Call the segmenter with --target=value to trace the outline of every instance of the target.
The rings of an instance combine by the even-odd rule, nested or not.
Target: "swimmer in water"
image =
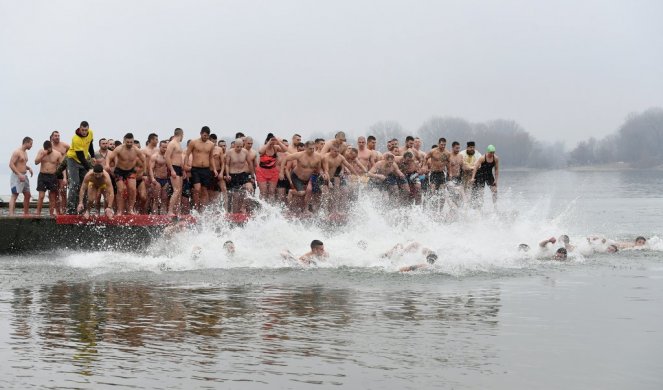
[[[313,265],[317,264],[317,261],[323,261],[329,257],[329,253],[325,251],[324,245],[322,241],[318,240],[313,240],[310,245],[311,251],[299,257],[299,259],[295,258],[293,254],[288,250],[284,250],[280,255],[284,260],[293,261],[297,261],[304,265]]]
[[[621,249],[642,249],[646,247],[646,242],[647,242],[646,238],[642,236],[638,236],[635,240],[635,242],[633,243],[627,242],[623,242],[617,243],[618,247]]]
[[[226,252],[228,255],[229,256],[233,256],[235,253],[235,245],[232,240],[227,240],[229,241],[224,242],[223,247]]]
[[[424,253],[426,257],[426,263],[419,264],[408,266],[402,267],[398,270],[401,272],[408,272],[413,271],[424,268],[428,268],[432,266],[438,258],[437,254],[433,251],[424,247]]]
[[[555,237],[551,237],[548,239],[544,240],[539,243],[539,246],[542,251],[547,251],[554,248],[551,247],[559,241],[565,245],[567,244],[562,235],[558,241]],[[556,260],[563,261],[567,259],[568,254],[569,250],[565,247],[560,247],[552,254],[551,259]],[[541,257],[546,258],[549,256],[544,253]],[[548,244],[552,244],[549,249]]]

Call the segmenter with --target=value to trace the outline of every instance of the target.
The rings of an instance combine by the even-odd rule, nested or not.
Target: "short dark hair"
[[[313,145],[315,145],[315,142],[311,141],[307,141],[305,144],[306,147]]]
[[[235,139],[241,138],[245,137],[245,134],[242,132],[236,132],[235,137]]]
[[[30,137],[24,137],[22,143],[23,144],[25,144],[33,141],[34,140]]]
[[[140,141],[135,139],[134,140],[134,144],[140,145]]]
[[[619,251],[619,249],[617,245],[613,244],[612,244],[607,247],[611,247],[613,248],[615,253]]]
[[[218,138],[216,134],[215,133],[211,133],[213,134],[210,134],[210,139],[213,140],[217,140]]]
[[[474,146],[475,146],[475,142],[473,141],[468,141],[467,143],[467,147]]]
[[[317,143],[322,142],[326,142],[325,139],[321,138],[316,138],[314,142],[317,144]]]
[[[57,132],[59,135],[59,131],[55,130],[54,132],[53,130],[49,138],[52,138]]]
[[[430,264],[434,264],[435,262],[438,258],[437,254],[433,252],[430,252],[426,257],[427,262]]]
[[[316,247],[322,246],[324,245],[322,241],[315,239],[317,240],[313,240],[310,245],[311,249],[312,249]]]
[[[635,241],[637,242],[639,240],[644,240],[645,242],[647,241],[645,237],[641,236],[637,236],[639,237],[636,237]]]
[[[169,141],[165,140],[161,140],[159,143],[159,145],[164,144],[168,144]]]
[[[457,146],[461,145],[460,144],[459,142],[455,141],[452,142],[452,147]]]
[[[345,133],[342,131],[340,131],[335,134],[335,138],[344,138],[345,140],[346,136]]]
[[[183,135],[183,130],[180,128],[176,128],[174,131],[174,136],[176,136]]]
[[[95,164],[93,168],[94,173],[102,173],[103,171],[104,170],[102,165],[100,164]]]
[[[414,156],[412,152],[408,151],[403,154],[403,158],[413,158]]]
[[[106,141],[108,139],[104,138],[100,138],[102,139],[99,139],[98,143],[100,146],[102,141]]]
[[[89,127],[89,123],[86,121],[82,121],[80,124],[79,128],[80,126],[80,128]]]
[[[209,127],[207,126],[203,126],[201,129],[200,133],[202,134],[205,133],[209,135],[211,131]]]
[[[300,137],[301,139],[301,135],[296,133],[293,135],[293,139],[295,137]]]
[[[556,252],[556,254],[558,254],[562,255],[563,258],[566,258],[567,256],[567,250],[564,248],[558,248]]]
[[[405,142],[414,141],[414,137],[410,135],[411,136],[407,136],[405,140],[407,141]]]
[[[447,142],[446,138],[442,137],[438,139],[438,144],[441,142],[445,142],[445,143]]]
[[[126,133],[123,138],[126,139],[134,139],[134,137],[132,133]]]
[[[148,136],[147,142],[149,143],[150,142],[155,138],[159,139],[158,138],[158,135],[154,133],[150,133]]]
[[[115,148],[116,147],[122,145],[122,142],[118,140],[117,139],[114,143]]]
[[[564,234],[559,237],[564,243],[565,244],[569,244],[570,240],[568,235]]]
[[[48,149],[52,148],[52,144],[51,141],[47,140],[48,141],[44,141],[43,145],[43,149],[47,150]]]
[[[367,142],[370,141],[376,141],[376,137],[372,135],[369,135],[367,138]]]

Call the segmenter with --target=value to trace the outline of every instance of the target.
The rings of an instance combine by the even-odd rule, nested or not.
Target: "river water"
[[[483,211],[463,211],[458,221],[449,222],[418,209],[394,209],[362,196],[348,227],[341,229],[289,222],[269,208],[243,229],[232,229],[208,217],[200,227],[155,244],[148,254],[112,252],[56,252],[0,258],[0,387],[17,388],[311,388],[421,389],[425,388],[490,389],[532,388],[663,389],[663,273],[663,172],[551,172],[502,172],[498,210],[494,210],[488,197]],[[535,248],[541,239],[567,233],[577,248],[565,263],[539,259],[537,251],[517,252],[519,242]],[[399,242],[415,241],[436,251],[440,257],[433,267],[409,273],[398,272],[399,267],[423,262],[419,251],[384,260],[380,255]],[[314,238],[324,240],[330,259],[311,268],[289,267],[278,255],[284,248],[302,254]],[[608,254],[592,254],[586,236],[599,235],[619,241],[631,241],[639,234],[648,238],[647,248]],[[231,238],[238,248],[232,257],[223,252],[222,243]],[[359,239],[368,242],[365,249],[356,246]]]

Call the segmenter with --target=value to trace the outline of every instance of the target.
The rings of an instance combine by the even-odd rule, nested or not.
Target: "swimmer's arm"
[[[104,169],[109,172],[111,172],[110,167],[111,160],[114,164],[112,165],[116,165],[115,159],[116,155],[115,151],[114,150],[109,152],[106,160],[104,164]]]
[[[42,150],[39,151],[35,159],[35,165],[39,165],[41,162],[44,156],[46,151],[42,149]]]
[[[484,157],[482,157],[478,159],[474,165],[473,169],[472,167],[472,172],[471,181],[474,181],[477,170],[480,166],[482,162],[482,158]]]
[[[494,159],[495,163],[494,170],[494,181],[496,187],[498,181],[499,175],[499,160],[497,156],[495,156]]]
[[[246,161],[247,161],[249,169],[250,174],[253,176],[255,176],[255,167],[253,159],[251,159],[250,153],[247,153]]]
[[[414,271],[418,269],[426,267],[426,264],[418,264],[416,265],[406,266],[399,269],[399,272],[409,272]]]
[[[175,143],[173,142],[169,142],[164,156],[166,163],[168,169],[172,177],[176,177],[176,174],[173,168],[172,157],[173,152],[175,147]]]
[[[90,183],[92,173],[88,172],[85,176],[81,184],[81,186],[79,192],[79,206],[84,204],[83,203],[86,190],[87,192],[89,181]]]
[[[15,165],[18,159],[18,155],[15,151],[10,158],[9,166],[10,170],[15,173],[15,174],[20,176],[21,174],[16,167],[16,165]]]
[[[341,156],[342,158],[342,164],[345,168],[349,170],[349,172],[355,175],[356,175],[360,174],[349,164],[345,158],[346,157]]]
[[[300,156],[302,152],[297,152],[287,156],[281,161],[280,174],[281,175],[285,174],[285,167],[287,162],[293,160],[294,160]]]
[[[373,165],[369,171],[367,173],[368,176],[372,178],[377,178],[379,177],[376,172],[377,172],[378,167],[377,163],[376,165]]]
[[[114,197],[114,193],[110,176],[106,172],[105,174],[105,179],[104,183],[106,186],[105,190],[107,203],[106,208],[113,209]]]
[[[541,248],[545,248],[548,243],[550,243],[554,244],[556,241],[557,240],[553,237],[544,240],[539,243],[539,245]]]
[[[397,164],[394,161],[394,170],[399,177],[401,178],[405,178],[405,176],[399,168]]]
[[[209,154],[210,165],[215,178],[218,176],[218,170],[216,164],[216,160],[214,150],[215,152],[215,148],[213,145],[210,149]]]

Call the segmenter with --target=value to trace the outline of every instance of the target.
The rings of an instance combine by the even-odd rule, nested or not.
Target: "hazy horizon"
[[[528,1],[441,1],[309,2],[199,1],[195,2],[157,1],[126,2],[44,1],[13,2],[0,0],[0,48],[4,56],[0,63],[0,112],[6,141],[0,148],[6,162],[1,174],[8,174],[8,157],[26,134],[35,139],[31,160],[52,130],[58,129],[68,142],[80,120],[88,120],[98,136],[120,137],[129,130],[142,139],[153,130],[163,137],[179,126],[193,137],[204,124],[225,138],[241,130],[259,140],[269,131],[288,137],[294,132],[308,134],[341,130],[360,134],[377,121],[394,120],[413,133],[432,116],[456,116],[476,123],[501,118],[514,120],[539,141],[564,141],[568,149],[589,136],[600,138],[617,130],[629,113],[663,105],[663,29],[658,18],[663,12],[663,3],[656,1],[562,1],[558,2]]]

